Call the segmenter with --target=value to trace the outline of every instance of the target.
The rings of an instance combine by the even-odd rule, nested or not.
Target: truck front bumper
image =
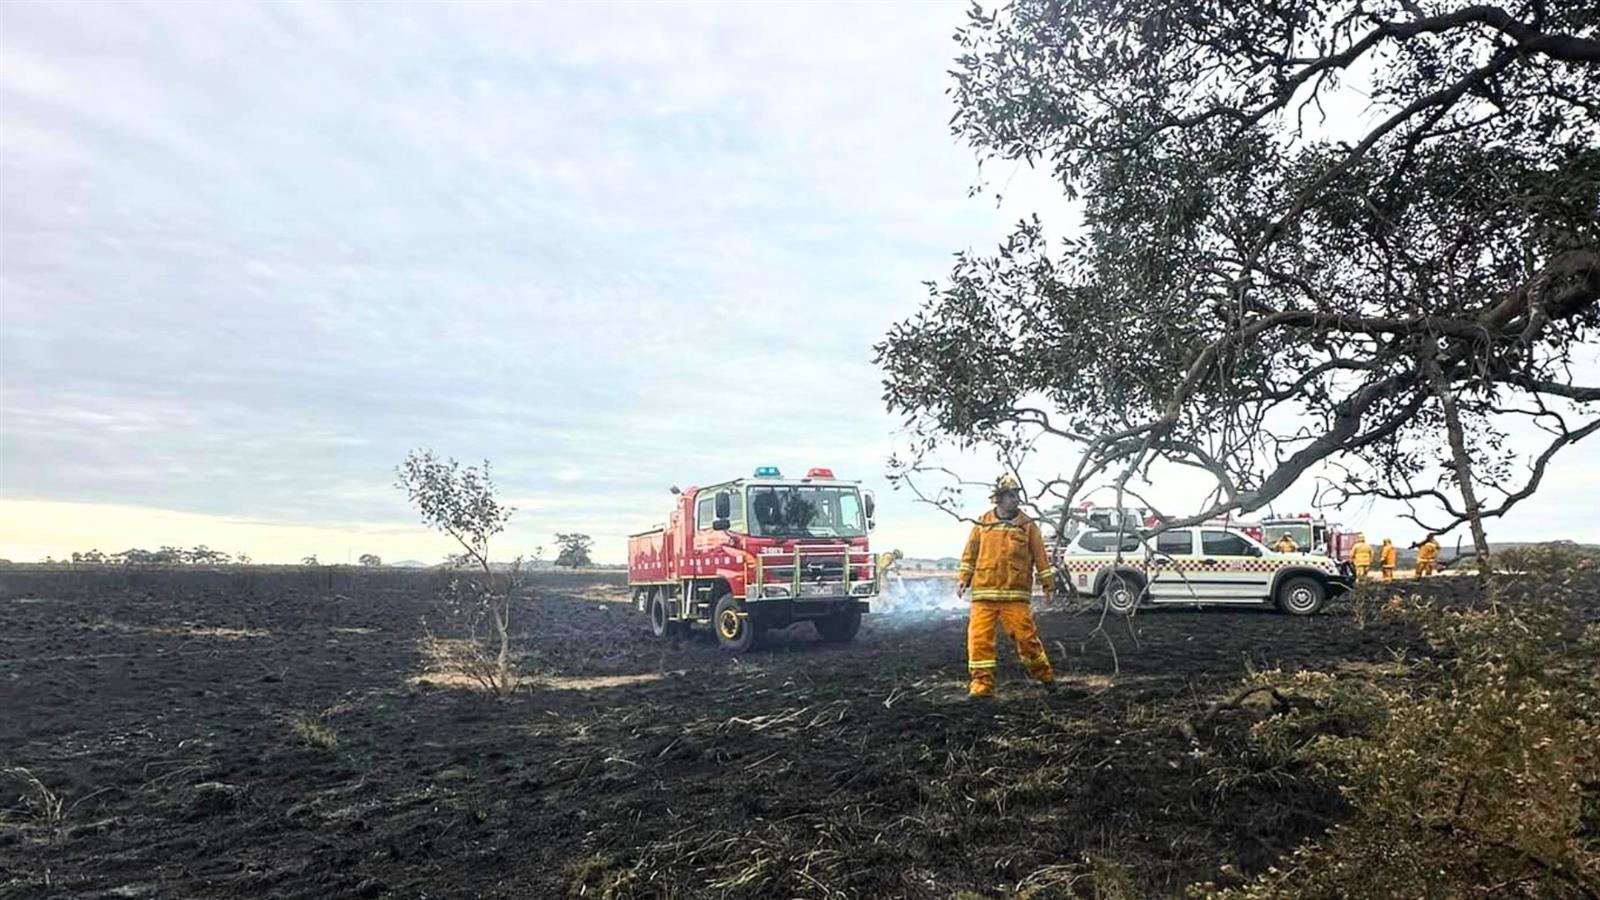
[[[876,596],[873,583],[864,582],[847,586],[843,582],[801,583],[799,596],[792,595],[792,585],[768,583],[758,596],[753,596],[754,590],[744,599],[747,609],[768,619],[795,621],[824,618],[852,609],[865,613],[870,612],[870,603]]]
[[[1336,575],[1327,579],[1328,599],[1336,598],[1354,589],[1355,581],[1355,570],[1353,564],[1347,561],[1341,561],[1338,565],[1338,571]]]

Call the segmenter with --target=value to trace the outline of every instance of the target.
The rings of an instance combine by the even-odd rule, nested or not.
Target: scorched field
[[[433,572],[285,569],[160,572],[0,571],[0,762],[8,773],[0,838],[0,894],[9,897],[939,897],[1180,895],[1187,884],[1249,877],[1344,814],[1337,790],[1306,773],[1255,770],[1239,749],[1253,709],[1213,709],[1253,670],[1396,673],[1425,646],[1402,626],[1373,621],[1360,629],[1347,608],[1303,619],[1266,612],[1160,611],[1105,625],[1090,611],[1042,610],[1038,620],[1063,682],[1053,692],[1025,682],[1008,647],[997,701],[966,702],[962,614],[935,610],[870,617],[853,645],[822,645],[805,625],[774,636],[754,653],[732,658],[703,633],[671,643],[654,640],[616,575],[543,576],[514,610],[513,628],[531,686],[502,701],[435,671],[419,639],[441,577]],[[1468,579],[1437,579],[1423,589],[1467,591]]]

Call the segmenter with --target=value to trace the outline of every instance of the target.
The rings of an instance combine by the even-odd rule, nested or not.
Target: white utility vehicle
[[[1110,531],[1087,531],[1075,536],[1056,559],[1064,583],[1076,592],[1103,598],[1112,612],[1127,615],[1142,605],[1275,605],[1287,614],[1308,615],[1317,612],[1325,602],[1350,590],[1354,576],[1350,564],[1308,554],[1275,552],[1237,528],[1198,526],[1162,531],[1153,535]]]

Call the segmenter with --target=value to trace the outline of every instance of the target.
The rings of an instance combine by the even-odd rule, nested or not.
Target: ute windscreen
[[[750,535],[768,537],[854,537],[866,534],[859,495],[854,488],[810,486],[755,486],[748,491]]]

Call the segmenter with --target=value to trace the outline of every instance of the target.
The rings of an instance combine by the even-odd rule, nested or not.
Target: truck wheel
[[[852,608],[845,610],[836,611],[825,618],[813,620],[813,625],[820,639],[825,642],[836,643],[844,643],[853,640],[859,631],[862,617],[859,608]]]
[[[713,627],[719,643],[722,648],[731,652],[745,652],[753,646],[759,633],[759,626],[746,612],[742,603],[731,594],[724,594],[716,603],[712,617]]]
[[[1276,600],[1278,606],[1283,612],[1293,615],[1310,615],[1320,610],[1326,595],[1325,587],[1319,580],[1305,576],[1287,578],[1279,587]]]
[[[1109,611],[1117,615],[1130,616],[1137,608],[1144,592],[1144,581],[1136,575],[1118,572],[1112,572],[1107,578],[1102,590],[1101,596]]]
[[[648,602],[648,609],[652,634],[659,638],[676,637],[683,633],[683,623],[675,622],[670,619],[669,601],[662,589],[656,589],[651,592]]]

